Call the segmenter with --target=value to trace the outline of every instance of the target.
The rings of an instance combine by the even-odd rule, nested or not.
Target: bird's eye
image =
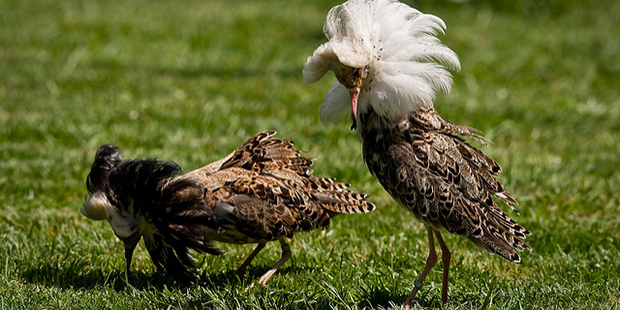
[[[361,74],[361,70],[358,68],[354,70],[352,74],[354,79],[355,79],[359,78]]]

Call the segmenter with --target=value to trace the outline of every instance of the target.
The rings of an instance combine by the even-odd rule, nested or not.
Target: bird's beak
[[[352,89],[350,89],[351,105],[354,121],[357,117],[357,111],[358,99],[360,91],[360,88],[358,87]]]
[[[127,238],[123,240],[124,245],[125,249],[126,269],[126,274],[128,274],[130,270],[132,259],[133,253],[138,243],[141,238],[141,235],[137,232],[134,233],[134,234]]]

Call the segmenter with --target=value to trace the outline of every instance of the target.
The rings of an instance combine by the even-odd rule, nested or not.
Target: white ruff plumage
[[[329,70],[333,71],[338,81],[326,95],[321,108],[321,118],[324,123],[336,122],[345,112],[353,110],[353,126],[363,144],[362,151],[364,160],[370,171],[393,198],[426,226],[429,243],[429,254],[425,266],[404,306],[411,304],[427,276],[437,261],[435,239],[441,249],[443,266],[442,293],[442,304],[447,302],[448,280],[451,254],[442,237],[442,231],[466,237],[486,251],[499,255],[514,263],[522,263],[518,252],[532,248],[523,241],[531,232],[518,224],[498,206],[493,197],[499,198],[514,210],[517,201],[510,197],[497,178],[502,169],[494,160],[465,141],[464,136],[484,142],[481,137],[470,127],[453,124],[441,118],[432,105],[437,92],[450,92],[452,80],[448,69],[460,69],[458,58],[453,51],[440,43],[436,35],[446,29],[443,21],[437,17],[423,13],[393,0],[352,0],[330,10],[324,28],[328,41],[317,49],[304,66],[304,81],[310,83],[319,80]]]
[[[323,77],[328,70],[340,64],[352,67],[365,68],[367,77],[360,91],[357,113],[361,114],[371,106],[380,117],[392,120],[423,108],[432,108],[436,93],[440,91],[449,93],[452,83],[451,75],[447,69],[460,70],[460,65],[457,55],[450,49],[440,43],[436,36],[445,29],[445,23],[436,16],[422,13],[404,4],[391,0],[353,0],[332,8],[329,12],[323,29],[328,40],[315,51],[305,64],[303,76],[306,83],[314,83]],[[337,81],[325,97],[320,109],[321,121],[326,124],[335,122],[344,114],[350,110],[349,91]]]

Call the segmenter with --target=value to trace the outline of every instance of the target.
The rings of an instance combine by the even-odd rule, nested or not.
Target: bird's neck
[[[358,115],[355,123],[354,123],[357,133],[359,139],[363,142],[375,143],[385,135],[385,132],[389,132],[399,121],[399,119],[391,119],[385,116],[378,114],[371,106],[363,111]]]
[[[427,109],[421,109],[401,116],[397,118],[391,119],[382,116],[376,113],[371,107],[358,115],[356,126],[358,136],[362,142],[375,143],[389,135],[395,134],[399,135],[411,130],[430,131],[445,131],[448,133],[467,136],[471,135],[466,127],[454,125],[442,119],[437,112],[433,108]]]

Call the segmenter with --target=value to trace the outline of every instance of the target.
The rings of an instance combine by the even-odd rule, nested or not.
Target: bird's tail
[[[373,211],[375,208],[374,204],[366,201],[368,195],[361,193],[347,191],[347,192],[332,193],[322,192],[315,194],[315,196],[320,197],[319,200],[323,205],[323,207],[331,213],[336,214],[341,214],[346,213],[350,214],[355,213],[367,213]]]
[[[313,195],[326,211],[327,210],[331,215],[346,213],[350,214],[355,213],[367,213],[372,211],[376,208],[371,202],[367,201],[368,195],[363,193],[354,192],[346,189],[349,185],[345,183],[335,182],[331,179],[314,177],[314,175],[310,180],[315,184],[320,184]]]
[[[487,214],[487,225],[481,225],[482,233],[476,236],[472,235],[468,236],[469,239],[482,248],[493,254],[497,254],[515,263],[523,263],[518,253],[526,249],[531,251],[531,247],[523,241],[531,232],[518,224],[500,209],[499,207],[495,206],[504,216],[500,216],[493,213]]]

